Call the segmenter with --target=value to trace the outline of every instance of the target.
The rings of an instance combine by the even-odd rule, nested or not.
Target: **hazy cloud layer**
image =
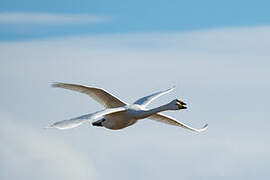
[[[79,37],[27,42],[0,43],[0,79],[2,85],[0,107],[2,112],[0,116],[2,121],[0,141],[1,141],[1,175],[7,179],[34,179],[41,177],[55,179],[70,177],[74,179],[82,179],[91,177],[98,180],[113,179],[258,179],[268,179],[269,156],[269,110],[270,102],[269,93],[270,87],[269,83],[270,71],[269,53],[270,27],[222,29],[186,33],[148,34],[129,34]],[[49,86],[54,80],[103,87],[127,102],[132,102],[142,96],[176,85],[176,91],[155,101],[152,106],[159,105],[180,97],[188,103],[188,109],[184,111],[167,113],[192,126],[199,127],[209,122],[209,129],[204,133],[198,134],[179,128],[147,120],[140,122],[132,127],[118,131],[112,131],[87,125],[68,131],[43,130],[42,128],[56,121],[98,110],[103,108],[85,95],[60,89],[54,89]],[[33,175],[29,169],[35,170]]]
[[[19,12],[9,12],[7,13],[0,13],[0,24],[51,24],[55,25],[76,24],[97,23],[108,21],[112,18],[106,16],[87,15],[73,14],[63,14],[43,13],[39,13]]]
[[[25,124],[18,119],[14,119],[5,113],[0,113],[0,116],[2,120],[2,126],[0,127],[1,143],[0,147],[1,149],[0,159],[1,157],[1,166],[0,175],[1,179],[16,179],[20,178],[25,179],[76,179],[95,179],[95,170],[87,156],[84,156],[79,153],[72,150],[72,148],[56,140],[51,136],[39,129],[33,129],[29,123]]]

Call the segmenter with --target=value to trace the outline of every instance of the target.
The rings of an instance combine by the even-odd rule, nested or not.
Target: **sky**
[[[270,73],[269,50],[270,44],[269,1],[228,1],[224,2],[208,1],[201,2],[191,1],[58,1],[2,1],[0,7],[0,79],[1,83],[0,96],[0,179],[71,179],[91,179],[95,180],[116,179],[142,180],[147,179],[214,179],[268,179],[268,168],[270,164],[269,126],[270,86],[269,81]],[[204,133],[197,133],[145,119],[130,127],[117,131],[94,127],[90,124],[84,124],[77,128],[65,131],[42,129],[54,122],[97,111],[104,108],[89,97],[82,94],[61,89],[50,88],[51,83],[56,81],[74,83],[104,88],[126,102],[132,103],[141,97],[176,86],[174,91],[157,99],[149,107],[154,107],[167,103],[176,98],[181,98],[189,105],[187,110],[164,112],[193,127],[199,128],[208,122],[209,128]]]
[[[169,1],[161,0],[150,0],[146,1],[140,0],[135,1],[129,0],[117,0],[113,1],[103,0],[96,1],[82,0],[75,1],[71,0],[50,0],[46,1],[24,0],[1,0],[0,5],[0,41],[18,40],[64,36],[70,36],[82,34],[116,34],[128,32],[162,32],[187,31],[204,29],[222,27],[234,27],[251,26],[266,25],[270,22],[269,10],[270,2],[266,0],[253,1],[249,0],[238,0],[216,1],[212,0],[198,1],[192,0],[188,1],[174,0]],[[68,24],[66,20],[50,23],[36,15],[41,13],[47,15],[57,15],[62,17],[73,16],[94,16],[103,17],[98,21],[92,22],[84,18],[80,18],[76,20],[70,20]],[[28,15],[28,21],[25,25],[23,15],[11,18],[10,16],[17,13]],[[15,24],[14,19],[18,19]],[[31,23],[29,19],[33,19]],[[5,13],[10,15],[8,17]]]

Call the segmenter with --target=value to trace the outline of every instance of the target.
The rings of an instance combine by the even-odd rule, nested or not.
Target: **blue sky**
[[[107,16],[112,18],[107,22],[60,25],[52,25],[48,24],[44,25],[15,25],[11,23],[0,24],[0,40],[14,40],[40,38],[70,35],[89,34],[107,34],[129,32],[159,32],[186,31],[222,27],[232,27],[251,26],[266,25],[270,23],[269,1],[246,1],[242,0],[234,1],[230,0],[226,1],[213,1],[209,0],[201,1],[181,1],[175,0],[171,1],[159,0],[139,1],[123,0],[110,1],[106,0],[92,1],[84,0],[78,1],[66,0],[64,1],[60,0],[56,1],[50,0],[46,1],[24,0],[1,0],[0,12],[12,13],[16,12],[31,13],[45,13],[63,15],[76,15],[81,14],[88,15]]]

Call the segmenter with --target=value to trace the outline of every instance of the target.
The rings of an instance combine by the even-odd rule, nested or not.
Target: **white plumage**
[[[122,101],[118,98],[103,89],[92,87],[88,87],[80,85],[63,83],[54,83],[52,86],[71,90],[80,92],[88,95],[94,99],[106,108],[106,109],[90,114],[88,114],[78,117],[67,120],[59,121],[46,128],[54,128],[63,130],[66,129],[70,129],[78,126],[86,122],[91,122],[95,126],[102,126],[106,128],[115,130],[124,128],[134,124],[139,120],[147,118],[172,125],[182,127],[188,129],[192,131],[201,132],[207,129],[207,123],[202,129],[196,129],[188,126],[180,122],[169,116],[165,115],[159,112],[170,110],[175,110],[186,109],[186,105],[183,101],[176,99],[165,105],[155,108],[151,109],[147,109],[147,105],[148,105],[155,99],[173,90],[173,88],[163,91],[158,92],[142,98],[138,100],[132,104],[128,104]],[[101,118],[101,120],[96,120]]]

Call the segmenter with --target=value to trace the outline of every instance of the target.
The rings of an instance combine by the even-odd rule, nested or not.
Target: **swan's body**
[[[183,101],[179,100],[174,100],[169,103],[159,107],[151,109],[147,109],[147,105],[157,98],[173,90],[173,88],[164,91],[158,92],[142,98],[138,100],[132,104],[128,104],[122,101],[116,97],[112,95],[103,89],[78,85],[74,84],[59,83],[55,83],[52,87],[58,87],[76,91],[87,94],[93,98],[98,102],[103,105],[106,109],[99,111],[95,113],[89,114],[63,121],[57,122],[50,126],[48,128],[64,129],[68,129],[76,127],[82,124],[82,123],[97,120],[97,121],[91,123],[95,126],[101,126],[106,128],[115,130],[124,128],[135,124],[138,120],[147,118],[158,121],[173,125],[182,127],[194,131],[199,132],[204,131],[207,127],[207,123],[203,128],[199,129],[195,129],[175,120],[174,118],[168,116],[159,112],[170,110],[186,109],[186,105]]]

